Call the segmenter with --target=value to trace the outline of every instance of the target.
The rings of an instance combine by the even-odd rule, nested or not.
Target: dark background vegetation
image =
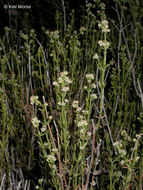
[[[63,11],[62,0],[18,0],[20,1],[12,0],[0,0],[0,37],[4,36],[4,27],[7,26],[18,34],[21,31],[27,34],[31,28],[35,29],[37,36],[38,40],[42,43],[42,37],[41,28],[44,27],[52,31],[56,29],[56,11],[60,12],[61,17],[61,21],[63,21]],[[84,15],[86,0],[65,0],[66,14],[67,24],[71,22],[71,18],[70,14],[73,9],[75,12],[75,23],[74,27],[79,28],[80,24],[81,14]],[[44,174],[45,166],[40,165],[41,168],[39,168],[39,163],[41,163],[38,147],[34,153],[36,158],[37,158],[36,162],[32,165],[30,170],[25,167],[27,162],[27,161],[24,157],[22,161],[23,165],[17,166],[22,168],[23,172],[24,172],[25,178],[32,179],[34,174],[38,173],[35,178],[35,184],[38,177],[39,179],[43,170]],[[114,3],[112,0],[102,0],[106,5],[106,14],[108,18],[114,19],[114,21],[118,21],[117,15],[113,9]],[[31,5],[31,9],[17,10],[4,9],[4,5],[9,5],[13,5],[17,4],[22,5]],[[19,144],[14,146],[19,146],[21,151],[24,142],[28,146],[23,149],[23,155],[27,156],[29,150],[28,139],[25,131],[26,136],[25,141],[21,141],[21,148]],[[111,60],[111,57],[114,57],[116,61],[117,51],[114,55],[111,50],[108,55],[107,59]],[[126,19],[132,21],[131,17],[127,7],[126,14]],[[139,103],[140,99],[134,95],[130,94],[131,98]],[[21,131],[18,132],[17,140],[14,136],[14,142],[16,139],[16,142],[20,141],[20,137]],[[107,82],[107,92],[108,90],[108,86],[110,86],[112,81]],[[133,83],[131,87],[134,93],[134,88]],[[96,14],[96,10],[93,9],[93,14]],[[139,63],[140,68],[142,68],[140,61]],[[132,6],[134,6],[134,1],[132,1]],[[135,125],[137,123],[137,128],[139,124],[135,121]],[[139,18],[137,20],[143,20],[142,18]],[[140,13],[141,17],[143,17],[143,14]],[[11,141],[12,145],[15,143]],[[137,112],[136,115],[140,115]],[[22,126],[20,124],[19,128]],[[143,11],[141,8],[140,11]],[[138,53],[139,59],[140,57]],[[112,89],[110,93],[111,95]],[[142,2],[142,0],[139,1]],[[142,43],[142,41],[139,42]],[[116,72],[115,75],[116,77]],[[112,105],[112,100],[111,103]]]
[[[28,30],[30,28],[34,28],[38,33],[41,28],[41,26],[43,26],[49,29],[54,29],[56,23],[55,18],[57,9],[60,13],[63,13],[63,9],[61,0],[37,0],[31,1],[27,0],[17,1],[12,0],[10,1],[5,0],[1,0],[0,11],[1,15],[0,24],[1,33],[2,29],[6,26],[11,27],[18,30],[20,29],[24,30]],[[66,12],[68,16],[72,9],[74,9],[76,13],[77,17],[76,17],[78,21],[78,14],[80,14],[81,8],[81,4],[84,8],[85,4],[85,0],[66,0],[65,2]],[[3,6],[6,5],[16,5],[14,4],[25,5],[31,5],[31,9],[25,10],[14,10],[4,9]],[[67,16],[67,20],[69,21],[71,17]]]

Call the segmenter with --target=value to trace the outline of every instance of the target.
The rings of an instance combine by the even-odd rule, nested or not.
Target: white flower
[[[30,99],[30,104],[33,105],[34,105],[34,102],[35,104],[38,100],[38,96],[31,96]]]
[[[77,107],[76,111],[79,112],[83,109],[81,107]]]
[[[73,82],[67,77],[65,81],[69,84],[71,84]]]
[[[101,24],[100,22],[98,25],[98,26],[100,29],[102,25]]]
[[[91,132],[87,132],[87,134],[90,138],[91,135]]]
[[[52,116],[49,116],[49,117],[50,122],[53,118]]]
[[[47,128],[46,127],[44,124],[41,129],[41,132],[45,132]]]
[[[53,81],[52,85],[53,83],[53,85],[58,87],[59,84],[57,83],[59,82]]]
[[[98,42],[99,46],[104,47],[106,46],[107,47],[111,44],[107,41],[105,41],[99,40]]]
[[[102,10],[104,10],[106,6],[104,3],[101,3],[100,6]]]
[[[67,104],[64,102],[58,102],[58,105],[61,106],[65,106]]]
[[[97,183],[93,180],[91,184],[93,186],[97,185],[95,184]]]
[[[59,77],[58,78],[58,83],[60,83],[60,84],[64,82],[63,78]]]
[[[122,165],[124,165],[125,161],[123,160],[119,163]]]
[[[70,101],[67,99],[64,100],[66,104],[67,103]]]
[[[53,148],[52,150],[55,154],[56,152],[57,154],[58,150],[57,148]]]
[[[98,41],[99,46],[105,46],[105,43],[101,40]]]
[[[120,155],[123,156],[127,155],[126,154],[126,151],[122,149],[120,149],[118,150]]]
[[[84,116],[83,115],[79,115],[79,119],[82,120],[84,119]]]
[[[107,20],[103,20],[101,21],[102,25],[108,25],[108,21]]]
[[[93,57],[93,59],[98,59],[99,57],[97,53],[95,53]]]
[[[113,143],[114,148],[115,147],[119,146],[119,141],[117,141]]]
[[[110,44],[107,40],[105,43],[105,47],[106,45],[108,47]]]
[[[48,143],[45,142],[44,145],[46,148],[48,145]]]
[[[124,129],[121,133],[122,136],[126,136],[127,134],[125,130]]]
[[[136,143],[137,141],[137,139],[133,138],[133,142]]]
[[[92,83],[91,86],[91,88],[95,89],[96,88],[96,84]]]
[[[102,20],[104,21],[100,21],[102,22],[98,24],[98,27],[102,29],[102,32],[110,32],[110,29],[108,29],[108,21],[106,20]]]
[[[32,119],[32,123],[34,127],[35,127],[39,126],[40,120],[39,121],[37,117],[33,117]]]
[[[80,132],[81,134],[84,133],[85,130],[84,129],[80,129]]]
[[[94,79],[94,75],[92,74],[86,74],[86,77],[88,81],[92,81]]]
[[[136,134],[136,138],[140,139],[142,136],[142,134]]]
[[[91,94],[92,99],[97,99],[97,95],[95,94]]]
[[[88,113],[88,111],[86,110],[82,110],[82,113],[85,115],[89,114]]]
[[[80,27],[80,32],[83,36],[84,32],[85,30],[86,32],[86,28],[84,27]]]
[[[46,159],[47,162],[55,162],[56,160],[55,156],[51,155],[48,155]]]
[[[39,186],[37,185],[36,184],[35,189],[39,189]]]
[[[84,146],[80,146],[80,150],[84,150],[85,147]]]
[[[43,182],[43,178],[37,180],[39,181],[37,182],[42,183]]]
[[[77,125],[78,127],[87,126],[88,124],[86,120],[82,120],[80,121],[79,121]]]
[[[80,101],[74,100],[72,104],[73,109],[74,108],[77,108],[79,104],[79,102]]]
[[[60,75],[61,77],[69,75],[68,74],[68,72],[66,71],[64,71],[60,73]]]
[[[92,7],[92,5],[93,4],[89,3],[86,5],[88,8]]]
[[[60,90],[63,92],[65,92],[69,91],[69,87],[64,87]]]
[[[107,28],[103,29],[102,28],[102,32],[110,32],[110,29],[105,29]]]
[[[55,164],[53,164],[52,167],[55,171],[57,168]]]
[[[140,158],[138,155],[135,160],[137,162]]]
[[[48,103],[46,102],[44,102],[44,106],[47,107],[48,105]]]

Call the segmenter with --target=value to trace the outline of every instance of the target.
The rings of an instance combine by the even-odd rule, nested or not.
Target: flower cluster
[[[39,183],[43,183],[43,178],[39,179],[38,180]]]
[[[79,101],[78,100],[74,100],[72,104],[73,109],[74,108],[78,108],[79,104]]]
[[[85,110],[81,110],[83,109],[79,106],[79,101],[78,100],[74,100],[72,104],[72,107],[75,108],[75,112],[77,113],[75,121],[78,127],[84,127],[88,125],[88,122],[86,120],[86,116],[88,113],[89,112]]]
[[[97,53],[95,53],[93,57],[93,59],[97,59],[97,61],[99,57]]]
[[[63,92],[68,92],[69,91],[69,87],[67,86],[68,87],[64,87],[60,90]]]
[[[4,28],[5,32],[6,32],[10,31],[10,27],[9,29],[7,26]]]
[[[54,154],[50,154],[52,155],[47,155],[46,160],[47,161],[49,165],[52,170],[53,171],[54,171],[58,168],[57,167],[55,163],[56,159],[57,160]]]
[[[62,102],[58,102],[58,105],[61,106],[66,106],[66,105],[69,101],[69,100],[65,98]]]
[[[87,126],[88,124],[86,120],[80,120],[77,125],[79,127]]]
[[[59,31],[55,30],[56,31],[52,31],[46,30],[46,35],[50,37],[51,39],[50,41],[52,44],[54,40],[58,40],[59,38]]]
[[[55,162],[56,160],[55,156],[53,155],[48,155],[46,159],[47,162]]]
[[[99,46],[104,47],[109,47],[110,43],[108,41],[104,41],[100,40],[98,42]]]
[[[88,111],[83,109],[80,107],[79,106],[79,102],[76,100],[74,100],[72,105],[73,107],[74,109],[75,107],[76,116],[75,121],[74,119],[76,126],[77,124],[78,129],[77,130],[79,135],[79,139],[78,143],[80,151],[84,151],[87,145],[88,145],[89,139],[91,136],[91,132],[88,131],[88,123],[89,125],[87,118],[89,113]],[[81,159],[81,155],[78,159],[79,160]]]
[[[102,31],[102,32],[106,33],[111,31],[110,30],[108,27],[110,27],[108,25],[108,21],[106,20],[102,20],[98,25],[98,26]],[[99,40],[98,43],[100,47],[102,47],[106,49],[110,46],[110,43],[105,39],[103,40]]]
[[[39,101],[38,98],[38,96],[31,96],[30,99],[30,104],[32,105],[36,104],[37,105]]]
[[[128,155],[131,154],[130,156],[130,160],[135,160],[136,163],[138,161],[140,157],[138,157],[136,153],[137,153],[137,151],[139,144],[140,139],[141,141],[142,135],[143,134],[137,134],[136,133],[135,138],[131,139],[130,137],[124,129],[121,133],[121,135],[123,139],[124,140],[121,140],[114,142],[113,146],[114,144],[114,146],[117,150],[119,154],[119,156],[123,158],[122,162],[121,160],[121,165],[122,165],[128,162],[129,157]],[[131,146],[133,145],[133,147],[130,147],[131,153],[128,148],[130,145]],[[128,156],[128,159],[125,158],[127,158]],[[127,150],[128,149],[128,152]]]
[[[123,146],[123,143],[122,140],[119,141],[114,142],[113,146],[114,144],[114,146],[118,151],[119,155],[122,157],[126,156],[127,153]]]
[[[102,10],[105,10],[106,5],[103,3],[102,3],[99,5]]]
[[[45,132],[47,129],[46,125],[43,125],[41,129],[41,132]]]
[[[80,32],[82,36],[86,30],[86,28],[84,27],[80,27]]]
[[[110,29],[107,27],[109,27],[108,22],[107,20],[102,20],[101,23],[98,24],[98,26],[102,31],[103,32],[110,32]]]
[[[27,41],[28,39],[28,35],[23,33],[21,34],[21,38],[22,38]]]
[[[86,74],[86,78],[89,84],[90,83],[91,83],[92,80],[94,80],[94,75],[92,74]]]
[[[74,100],[72,104],[72,106],[75,110],[76,114],[76,119],[74,120],[79,130],[81,141],[80,143],[82,144],[82,140],[85,141],[83,140],[88,139],[89,135],[90,136],[89,132],[87,132],[88,130],[87,126],[88,126],[87,116],[89,112],[88,111],[83,109],[79,106],[79,102],[78,100]]]
[[[97,95],[95,94],[91,94],[91,96],[92,100],[97,99]]]
[[[37,117],[33,117],[32,120],[32,124],[34,127],[38,127],[40,122],[40,119],[39,121]]]
[[[53,81],[53,85],[56,87],[60,87],[58,86],[62,85],[62,87],[61,91],[65,92],[69,91],[69,87],[67,85],[71,84],[72,82],[67,75],[68,75],[68,72],[66,71],[62,72],[61,72],[59,77],[58,77],[57,81]]]
[[[66,71],[62,71],[64,72],[61,72],[59,77],[58,77],[57,81],[53,81],[53,85],[54,85],[58,94],[60,94],[58,101],[57,105],[58,104],[60,106],[66,106],[66,105],[69,101],[70,100],[66,99],[66,95],[67,93],[70,89],[69,85],[72,83],[72,82],[67,75],[68,75],[68,72]]]
[[[121,133],[122,137],[127,141],[130,141],[132,139],[130,137],[124,129]]]
[[[84,90],[88,91],[90,95],[91,96],[87,98],[90,98],[92,100],[97,99],[97,96],[94,92],[93,94],[95,87],[96,89],[96,84],[92,82],[94,79],[94,75],[92,74],[86,74],[87,84],[88,82],[87,87],[85,84],[84,89]]]

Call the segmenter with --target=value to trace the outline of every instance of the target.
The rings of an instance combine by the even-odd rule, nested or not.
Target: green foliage
[[[143,129],[143,116],[142,112],[143,106],[142,79],[142,28],[141,21],[142,15],[140,1],[114,1],[114,10],[118,19],[113,20],[108,12],[106,6],[99,1],[93,1],[92,4],[87,4],[84,15],[81,15],[81,24],[79,28],[76,28],[74,10],[70,16],[72,21],[63,27],[61,14],[57,12],[56,17],[57,26],[54,31],[47,30],[43,27],[41,32],[43,36],[43,41],[39,42],[36,32],[32,29],[26,33],[20,32],[19,34],[5,26],[5,34],[0,42],[0,155],[1,159],[0,166],[0,173],[1,189],[6,189],[11,188],[16,190],[19,186],[23,189],[55,189],[60,190],[69,189],[73,190],[80,189],[92,190],[101,189],[142,189],[143,163],[143,151],[142,147]],[[62,30],[66,27],[66,31]]]

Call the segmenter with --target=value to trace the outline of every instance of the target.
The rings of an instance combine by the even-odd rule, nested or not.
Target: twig
[[[95,125],[93,119],[91,120],[92,122],[93,132],[92,145],[92,150],[90,164],[88,170],[88,172],[86,182],[85,190],[87,190],[89,185],[89,181],[90,175],[91,172],[89,171],[91,171],[93,162],[95,150]]]
[[[78,99],[80,93],[82,88],[85,76],[87,69],[87,64],[84,72],[83,75],[83,76],[80,82],[80,86],[76,97]]]
[[[58,150],[60,150],[60,144],[59,135],[60,137],[57,125],[54,119],[53,121],[54,125],[56,129],[57,134],[57,138]]]
[[[143,95],[140,83],[138,78],[137,77],[137,81],[140,93],[140,96],[142,104],[142,110],[143,108]]]
[[[47,82],[47,87],[50,87],[50,83],[51,85],[50,81],[49,68],[48,61],[47,63],[46,56],[44,51],[43,49],[43,54],[46,66],[46,70]]]
[[[60,174],[59,176],[61,181],[62,189],[63,190],[64,190],[64,186],[62,176],[64,178],[65,186],[67,187],[66,179],[65,176],[62,164],[60,157],[61,156],[57,153],[59,152],[56,152],[56,155],[59,162],[59,166]],[[48,123],[48,128],[53,144],[55,149],[56,148],[57,150],[54,138],[49,124]]]
[[[114,117],[116,114],[117,108],[119,100],[119,93],[118,96],[117,96],[115,105],[114,112]]]
[[[99,161],[100,153],[100,147],[102,143],[102,142],[101,138],[100,141],[97,145],[96,151],[97,153],[95,166],[92,178],[92,182],[93,184],[95,174],[97,174],[96,168],[100,160]]]
[[[104,106],[103,108],[105,117],[107,126],[110,139],[112,143],[112,146],[114,143],[111,132],[108,120],[106,112]],[[115,153],[117,156],[117,152],[114,146],[113,146],[114,148]]]
[[[25,188],[29,185],[26,184],[28,184],[28,180],[25,181],[24,190],[28,190]]]
[[[4,183],[4,179],[5,181],[6,174],[4,174],[2,178],[0,189],[1,190],[2,190]]]
[[[64,33],[66,30],[66,13],[64,0],[61,0],[63,9],[64,19]]]
[[[134,54],[132,59],[128,44],[125,34],[122,22],[119,23],[121,23],[121,30],[123,37],[126,47],[127,54],[130,62],[130,67],[125,77],[124,83],[125,82],[128,75],[131,69],[133,80],[133,85],[134,83],[135,90],[138,96],[139,96],[139,93],[136,86],[135,73],[135,72],[133,68],[133,67],[135,60],[137,52],[137,48],[136,33],[136,29],[135,32],[135,49]],[[121,21],[121,19],[118,8],[117,3],[116,1],[116,10],[119,22],[120,21]],[[123,11],[122,8],[121,11]]]
[[[21,188],[22,181],[21,180],[18,184],[17,190],[20,190]]]

